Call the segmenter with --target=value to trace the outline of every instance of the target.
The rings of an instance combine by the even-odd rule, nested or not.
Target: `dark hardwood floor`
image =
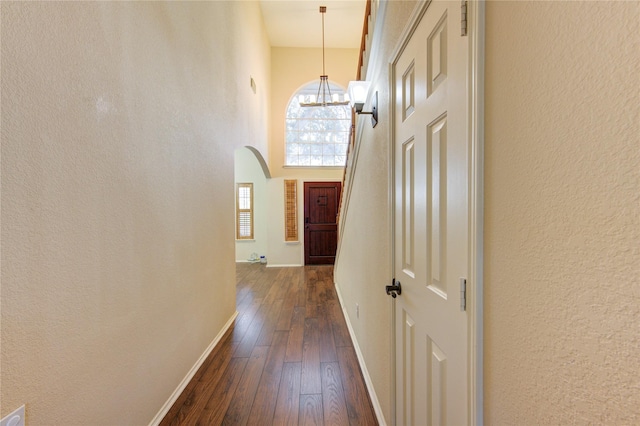
[[[313,266],[286,268],[268,268],[260,264],[238,263],[237,268],[237,309],[239,314],[235,322],[206,360],[162,421],[163,425],[378,425],[333,284],[333,266]]]

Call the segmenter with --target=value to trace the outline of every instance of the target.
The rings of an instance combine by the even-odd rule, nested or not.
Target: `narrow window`
[[[253,239],[254,232],[253,231],[253,183],[236,183],[236,239],[240,240],[245,239]]]
[[[298,241],[297,218],[297,180],[284,180],[285,202],[285,241]]]

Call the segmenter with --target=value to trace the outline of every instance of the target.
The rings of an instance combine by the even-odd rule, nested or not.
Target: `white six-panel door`
[[[401,282],[402,292],[395,301],[396,371],[396,425],[463,425],[469,423],[469,336],[467,312],[460,308],[460,282],[469,276],[469,212],[469,147],[468,38],[460,35],[461,8],[459,2],[432,1],[392,67],[394,90],[394,223],[394,277]]]

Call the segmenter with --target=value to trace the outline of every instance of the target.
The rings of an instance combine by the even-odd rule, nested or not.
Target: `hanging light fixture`
[[[349,101],[348,99],[340,101],[338,94],[332,94],[328,79],[328,75],[326,75],[325,66],[325,53],[324,30],[324,15],[326,12],[326,6],[320,6],[319,11],[322,16],[322,70],[322,74],[320,77],[320,82],[315,100],[315,102],[300,102],[301,107],[335,106],[344,105],[348,105]]]

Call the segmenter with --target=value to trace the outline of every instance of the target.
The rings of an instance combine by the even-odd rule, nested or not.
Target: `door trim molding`
[[[470,424],[482,425],[484,416],[483,403],[483,390],[484,386],[483,375],[483,265],[484,253],[483,249],[484,197],[484,69],[485,47],[485,1],[469,1],[466,9],[469,22],[470,62],[470,124],[470,165],[471,169],[470,180],[470,240],[469,266],[472,291],[468,292],[468,304],[473,307],[473,315],[469,315],[470,375]]]
[[[469,56],[469,119],[468,123],[470,151],[469,200],[469,274],[467,288],[469,314],[468,318],[469,342],[469,354],[468,365],[469,371],[468,424],[483,425],[483,266],[484,156],[484,76],[485,38],[485,0],[470,0],[467,5]],[[391,143],[390,158],[391,164],[389,176],[390,188],[390,218],[395,224],[395,187],[394,183],[395,169],[395,95],[395,67],[432,0],[424,0],[416,6],[410,19],[402,34],[389,62],[389,117],[389,139]],[[393,379],[392,394],[392,420],[395,424],[397,408],[395,391],[397,378],[395,342],[396,341],[395,306],[394,302],[392,326],[394,345],[391,358]],[[396,242],[395,227],[391,226],[392,248]],[[395,248],[391,254],[392,270],[395,275]]]

